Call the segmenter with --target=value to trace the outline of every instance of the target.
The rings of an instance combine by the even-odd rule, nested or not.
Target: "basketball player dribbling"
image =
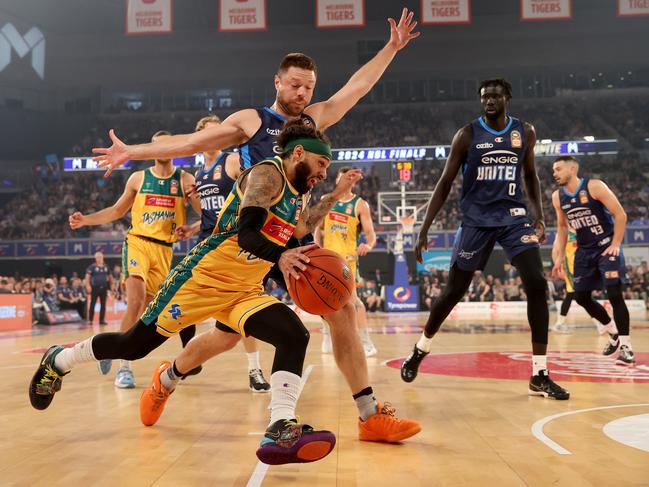
[[[540,186],[534,163],[535,132],[533,126],[507,114],[506,109],[511,96],[511,85],[504,79],[490,79],[482,82],[478,91],[484,114],[458,131],[453,139],[450,153],[442,175],[431,197],[415,248],[417,260],[422,263],[422,252],[428,245],[428,231],[435,217],[447,198],[457,174],[462,167],[463,181],[460,205],[464,217],[456,236],[447,286],[433,305],[423,333],[401,368],[401,378],[409,383],[416,378],[419,366],[430,350],[432,339],[452,309],[466,293],[476,270],[483,270],[496,242],[502,246],[508,258],[520,274],[527,297],[528,318],[532,334],[532,372],[527,393],[562,400],[569,399],[569,392],[552,381],[548,374],[546,353],[547,349],[549,315],[546,299],[547,284],[544,273],[539,244],[545,240],[545,235]],[[522,178],[532,209],[532,218],[528,217],[521,182]]]
[[[331,205],[317,205],[321,212],[315,215],[305,206],[306,196],[314,185],[325,179],[331,156],[330,144],[323,134],[297,120],[288,124],[278,137],[282,155],[261,162],[241,174],[225,202],[213,234],[195,247],[171,272],[135,326],[125,333],[102,333],[83,341],[68,349],[55,345],[47,350],[30,384],[29,397],[34,409],[46,409],[62,386],[62,379],[75,365],[102,359],[138,359],[146,356],[183,328],[213,317],[236,333],[252,336],[275,346],[275,354],[271,378],[270,423],[256,455],[264,463],[275,464],[316,461],[327,455],[335,445],[335,436],[330,431],[318,431],[296,420],[295,409],[301,390],[301,375],[310,333],[288,306],[262,291],[262,279],[276,262],[283,274],[298,279],[309,258],[302,253],[316,245],[287,249],[285,244],[294,232],[298,238],[312,231]],[[182,377],[169,362],[160,364],[168,370],[161,379],[177,383]],[[344,180],[350,187],[362,174],[356,172]],[[168,395],[174,390],[158,383],[161,394]],[[154,381],[160,381],[160,375],[154,374]],[[338,188],[342,194],[349,188]]]
[[[301,119],[306,123],[323,130],[335,124],[371,90],[399,51],[420,34],[414,31],[413,13],[404,8],[399,23],[390,18],[390,39],[377,55],[357,71],[342,88],[326,101],[310,104],[316,82],[317,69],[314,61],[304,54],[293,53],[284,57],[275,76],[276,100],[271,107],[241,110],[230,115],[221,125],[192,134],[174,136],[169,140],[158,143],[128,146],[118,139],[112,130],[109,134],[113,144],[110,148],[93,149],[100,166],[107,168],[106,175],[129,160],[147,159],[154,156],[177,157],[238,145],[243,168],[247,168],[273,154],[276,146],[275,135],[287,120]],[[330,326],[334,357],[349,386],[358,411],[358,427],[359,439],[366,441],[398,442],[420,432],[420,426],[416,421],[398,418],[389,402],[381,403],[375,398],[373,389],[369,384],[369,373],[362,343],[356,329],[356,314],[354,305],[350,302],[340,310],[323,317]],[[189,370],[233,346],[225,335],[228,331],[217,323],[224,333],[205,333],[193,339],[175,361],[181,373]],[[281,273],[275,268],[270,272],[273,279],[286,289]]]

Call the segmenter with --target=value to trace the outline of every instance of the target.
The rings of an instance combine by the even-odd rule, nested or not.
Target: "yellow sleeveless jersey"
[[[326,216],[324,221],[323,242],[323,247],[330,250],[334,251],[342,256],[356,256],[361,224],[358,215],[357,209],[358,205],[361,200],[360,196],[354,195],[350,200],[337,202]]]
[[[194,269],[194,276],[198,282],[204,281],[206,285],[213,279],[217,279],[231,291],[248,291],[252,289],[262,289],[262,280],[273,264],[249,253],[240,248],[238,242],[238,227],[239,209],[243,195],[239,183],[250,169],[241,175],[224,203],[212,235],[205,241],[207,253],[201,261],[201,265]],[[266,220],[261,230],[264,237],[276,244],[285,246],[293,234],[305,204],[305,196],[300,194],[288,181],[282,167],[282,162],[279,156],[259,163],[275,165],[282,175],[284,180],[282,191],[271,204]]]
[[[182,170],[177,167],[172,175],[166,178],[156,177],[151,168],[144,170],[143,180],[134,202],[131,210],[132,222],[128,233],[168,243],[175,243],[178,239],[175,233],[176,228],[184,224],[186,220],[185,204],[181,180]]]

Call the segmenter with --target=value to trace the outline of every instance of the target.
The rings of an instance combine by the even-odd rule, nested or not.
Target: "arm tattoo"
[[[320,202],[313,206],[308,208],[305,213],[304,218],[308,231],[311,234],[324,218],[326,215],[333,207],[338,200],[329,195],[325,195],[320,201]]]
[[[283,187],[283,178],[279,171],[272,164],[258,164],[245,175],[242,183],[244,195],[240,207],[243,208],[251,206],[256,206],[268,210],[272,202],[280,193]]]

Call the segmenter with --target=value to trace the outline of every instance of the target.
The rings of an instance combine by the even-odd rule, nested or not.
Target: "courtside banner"
[[[361,27],[365,25],[365,0],[316,0],[316,27],[321,28],[352,27]]]
[[[572,0],[521,0],[521,20],[549,20],[572,19]]]
[[[618,0],[618,16],[645,16],[649,15],[649,0]]]
[[[245,31],[262,31],[267,29],[267,13],[266,0],[220,0],[219,7],[219,17],[220,21],[219,28],[220,31],[234,32]]]
[[[126,34],[131,35],[162,34],[172,33],[172,0],[127,0],[126,17]]]
[[[450,24],[471,23],[470,0],[421,0],[421,24]]]

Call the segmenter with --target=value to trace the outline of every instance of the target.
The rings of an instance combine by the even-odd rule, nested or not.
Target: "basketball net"
[[[416,219],[414,215],[407,215],[405,216],[399,217],[399,227],[395,241],[394,252],[396,254],[403,254],[403,240],[404,234],[409,234],[411,235],[414,231],[414,225]]]

